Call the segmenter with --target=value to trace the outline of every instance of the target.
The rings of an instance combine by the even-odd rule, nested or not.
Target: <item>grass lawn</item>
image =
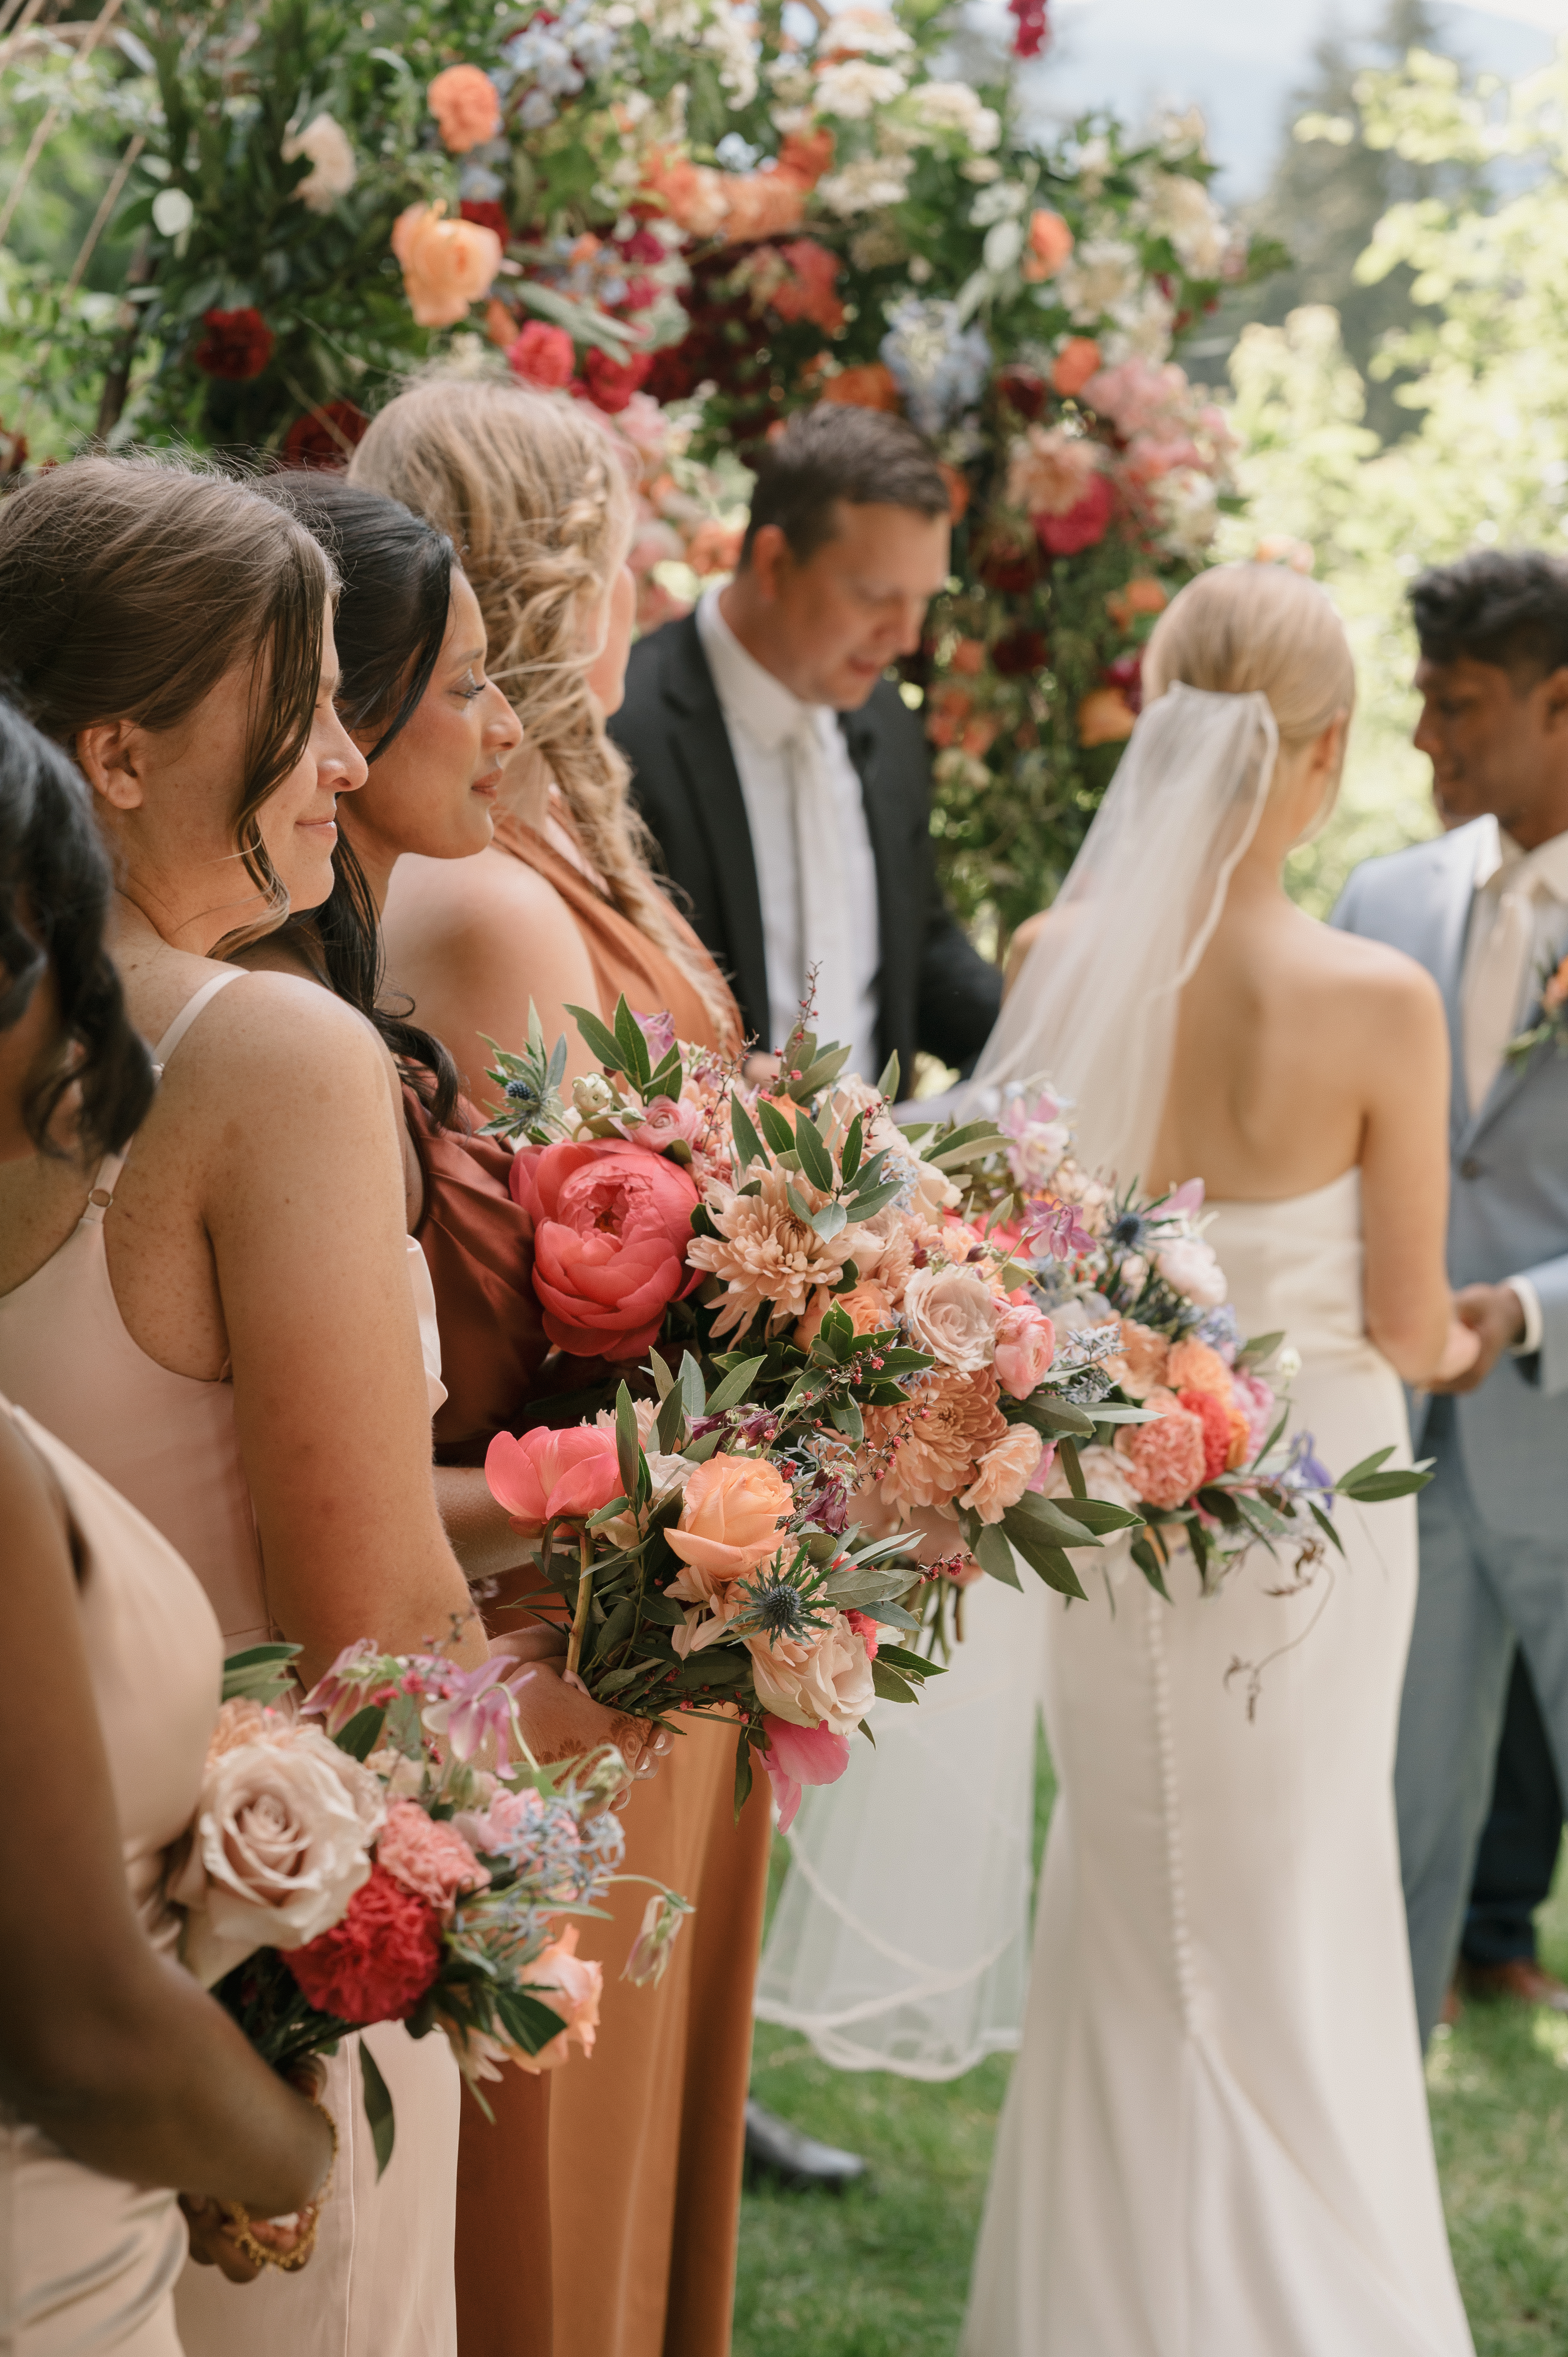
[[[947,2085],[926,2085],[883,2073],[842,2073],[822,2063],[798,2034],[758,2024],[753,2084],[759,2100],[811,2133],[868,2156],[875,2180],[841,2197],[756,2192],[744,2201],[734,2357],[952,2357],[1009,2060],[1001,2056]],[[1568,2018],[1501,2007],[1470,2007],[1455,2030],[1437,2040],[1427,2074],[1454,2253],[1479,2357],[1568,2357]],[[1562,1866],[1543,1927],[1542,1961],[1568,1979],[1568,1878]],[[1042,1829],[1052,1795],[1043,1776],[1039,1803]]]

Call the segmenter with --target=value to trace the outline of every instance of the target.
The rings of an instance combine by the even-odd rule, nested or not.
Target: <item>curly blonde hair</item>
[[[581,845],[619,912],[677,964],[698,993],[722,1037],[734,1019],[717,974],[676,922],[649,864],[653,841],[629,800],[629,766],[606,733],[604,716],[586,682],[601,648],[585,644],[585,616],[602,607],[630,547],[636,518],[629,459],[610,430],[588,405],[510,381],[441,370],[421,377],[378,414],[353,456],[349,479],[394,497],[451,535],[480,606],[489,640],[489,668],[567,804]]]

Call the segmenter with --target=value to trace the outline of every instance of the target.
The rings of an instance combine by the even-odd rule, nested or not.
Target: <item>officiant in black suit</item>
[[[1001,974],[966,939],[937,884],[929,830],[930,773],[923,729],[887,676],[890,664],[918,647],[927,607],[949,576],[950,491],[931,447],[900,418],[825,403],[794,416],[763,454],[736,578],[704,596],[694,614],[654,631],[632,649],[624,701],[609,729],[633,766],[633,792],[699,933],[734,985],[747,1031],[762,1052],[783,1048],[811,969],[817,976],[817,1036],[853,1046],[852,1068],[874,1082],[896,1050],[906,1092],[920,1049],[961,1070],[972,1064],[1000,1009]]]

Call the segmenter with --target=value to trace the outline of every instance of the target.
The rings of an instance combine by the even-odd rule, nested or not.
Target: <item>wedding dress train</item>
[[[1048,1598],[1044,1712],[1060,1787],[1040,1883],[1029,2006],[1002,2121],[961,2357],[1467,2357],[1472,2346],[1449,2257],[1429,2128],[1402,1899],[1391,1786],[1399,1702],[1416,1582],[1414,1500],[1336,1510],[1343,1544],[1294,1589],[1288,1565],[1256,1548],[1214,1596],[1203,1598],[1190,1558],[1178,1559],[1164,1602],[1126,1558],[1090,1558],[1087,1603]],[[1303,1358],[1291,1417],[1336,1471],[1386,1444],[1409,1462],[1402,1387],[1362,1331],[1359,1172],[1287,1202],[1221,1205],[1210,1232],[1245,1332],[1286,1330]]]

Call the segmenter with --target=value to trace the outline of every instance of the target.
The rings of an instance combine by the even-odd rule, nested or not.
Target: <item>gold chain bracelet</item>
[[[330,2194],[338,2150],[338,2131],[335,2119],[314,2093],[307,2098],[327,2121],[332,2138],[332,2151],[328,2170],[314,2197],[296,2213],[299,2222],[295,2241],[281,2249],[259,2239],[254,2231],[254,2222],[244,2204],[235,2201],[220,2205],[236,2247],[254,2264],[274,2267],[284,2272],[297,2272],[305,2266],[315,2251],[322,2210]]]

